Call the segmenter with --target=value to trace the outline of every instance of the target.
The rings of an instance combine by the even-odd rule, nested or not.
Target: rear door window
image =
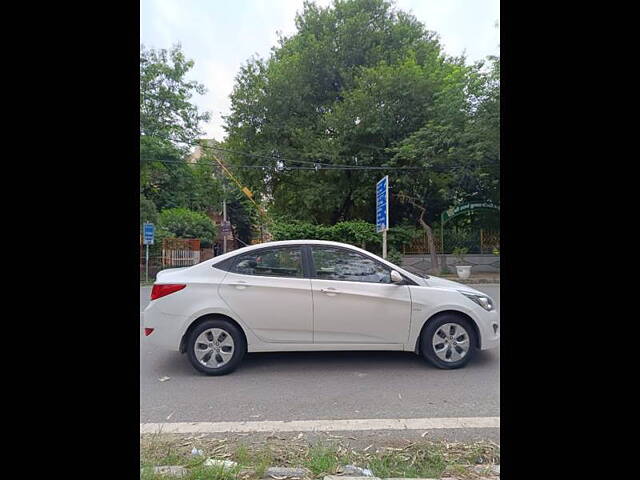
[[[237,260],[231,271],[238,274],[279,277],[288,277],[303,278],[302,255],[301,249],[297,247],[289,247],[287,248],[267,249],[249,253],[240,256]]]

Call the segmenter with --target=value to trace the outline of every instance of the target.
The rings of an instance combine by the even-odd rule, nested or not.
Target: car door
[[[253,250],[239,256],[221,283],[219,293],[230,309],[236,313],[240,319],[248,325],[259,338],[266,342],[305,343],[313,343],[313,309],[310,279],[304,276],[302,251],[299,246]]]
[[[339,247],[319,246],[313,245],[311,249],[312,267],[312,286],[314,310],[314,343],[392,344],[404,344],[408,338],[411,314],[411,298],[408,286],[391,283],[389,268],[376,260],[353,250]]]

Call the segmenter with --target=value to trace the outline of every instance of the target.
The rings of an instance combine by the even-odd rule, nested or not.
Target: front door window
[[[391,283],[390,273],[390,269],[360,253],[338,248],[323,248],[313,247],[313,258],[316,270],[316,278],[327,280],[338,280],[377,283]]]

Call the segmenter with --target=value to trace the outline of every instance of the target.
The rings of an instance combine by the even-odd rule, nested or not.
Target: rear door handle
[[[330,296],[333,296],[340,293],[339,291],[333,288],[321,288],[320,291]]]

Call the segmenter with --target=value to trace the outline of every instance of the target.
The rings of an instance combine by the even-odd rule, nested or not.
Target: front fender
[[[481,307],[475,305],[470,301],[470,305],[465,305],[462,301],[462,296],[457,292],[442,289],[421,287],[418,291],[412,289],[412,301],[411,324],[408,339],[404,349],[407,351],[414,351],[423,328],[426,323],[437,314],[449,311],[459,312],[464,314],[471,318],[477,328],[480,344],[482,344],[483,329],[481,325],[481,317],[478,310],[482,310]]]

